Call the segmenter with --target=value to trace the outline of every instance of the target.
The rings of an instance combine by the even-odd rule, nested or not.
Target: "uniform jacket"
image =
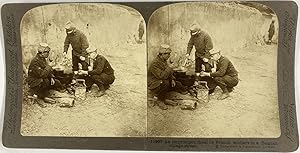
[[[97,55],[95,61],[93,63],[93,70],[88,72],[89,75],[99,75],[103,73],[108,74],[114,74],[114,71],[110,64],[103,56],[99,55]]]
[[[86,56],[87,54],[86,50],[89,46],[89,44],[85,35],[85,34],[80,31],[76,29],[72,34],[67,34],[66,39],[65,37],[64,48],[64,52],[67,52],[70,44],[72,45],[72,50],[73,48],[72,54],[79,57],[80,56]]]
[[[238,73],[229,59],[223,56],[221,56],[217,63],[217,67],[216,72],[210,73],[211,77],[221,77],[226,75],[233,76],[231,77],[236,76],[237,76]]]
[[[168,66],[167,62],[160,58],[160,56],[157,56],[153,61],[150,66],[148,73],[148,85],[149,89],[154,89],[158,87],[159,87],[162,82],[162,80],[171,80],[176,78],[173,75],[173,69]]]
[[[43,58],[38,55],[36,55],[31,62],[29,66],[28,72],[28,76],[27,81],[29,85],[30,88],[35,87],[41,84],[45,78],[49,78],[53,77],[52,70],[51,66],[48,65],[45,58]]]
[[[207,54],[209,54],[209,52],[207,52],[213,48],[213,44],[210,36],[204,31],[200,31],[199,33],[195,35],[191,35],[191,37],[188,43],[187,50],[187,54],[190,54],[192,50],[192,49],[194,45],[196,50],[195,54],[195,57],[198,58],[202,58]]]

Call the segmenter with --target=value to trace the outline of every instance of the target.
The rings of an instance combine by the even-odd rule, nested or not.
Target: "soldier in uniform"
[[[65,27],[67,35],[64,42],[64,55],[66,56],[70,43],[72,47],[72,69],[76,75],[79,69],[79,62],[82,66],[82,70],[87,70],[88,65],[86,61],[87,55],[86,49],[90,46],[89,45],[87,38],[84,33],[83,34],[80,30],[76,29],[72,22],[68,21]]]
[[[191,25],[190,30],[191,36],[187,46],[187,51],[186,56],[189,60],[190,56],[190,54],[192,50],[192,49],[194,45],[196,50],[195,55],[195,62],[196,60],[195,67],[195,72],[197,76],[199,76],[202,68],[202,65],[204,65],[204,63],[208,62],[208,58],[205,57],[209,56],[209,51],[213,48],[213,44],[211,38],[205,31],[201,30],[199,24],[196,23]]]
[[[45,43],[40,43],[38,48],[38,52],[36,56],[34,57],[29,66],[28,75],[27,81],[29,85],[29,87],[33,92],[34,97],[38,98],[37,103],[42,107],[46,107],[45,102],[52,103],[56,102],[50,98],[47,97],[48,91],[51,89],[56,89],[61,90],[62,86],[59,80],[55,79],[53,73],[52,75],[53,68],[52,70],[53,63],[48,63],[45,59],[49,57],[50,47]]]
[[[144,22],[142,19],[139,24],[138,33],[139,31],[139,43],[142,43],[142,39],[144,34]]]
[[[180,82],[176,81],[174,76],[173,75],[174,71],[172,70],[173,65],[169,65],[167,61],[169,59],[171,51],[172,51],[169,46],[169,45],[162,44],[160,47],[158,56],[154,59],[150,66],[148,73],[148,87],[150,90],[158,99],[156,103],[159,107],[160,108],[164,110],[169,108],[165,105],[177,105],[177,103],[173,101],[169,100],[166,99],[166,93],[169,91],[174,90],[178,91],[182,93],[186,92],[186,89]]]
[[[275,20],[272,20],[272,21],[269,28],[268,33],[269,33],[268,36],[268,43],[270,44],[272,42],[272,38],[275,32],[275,27],[274,26]]]
[[[106,91],[109,87],[114,81],[115,80],[114,71],[110,64],[105,57],[97,53],[97,49],[93,47],[91,47],[87,49],[87,50],[89,62],[88,71],[81,70],[80,69],[78,74],[81,75],[86,75],[85,80],[85,81],[87,88],[87,92],[89,92],[93,84],[95,84],[98,86],[99,90],[98,94],[96,95],[99,97],[105,94],[105,89]]]
[[[211,56],[212,59],[217,62],[216,67],[215,69],[212,69],[212,72],[201,72],[200,76],[205,76],[212,77],[214,81],[215,82],[210,82],[210,93],[214,93],[213,92],[217,85],[218,86],[222,89],[223,92],[222,95],[217,99],[221,100],[225,99],[229,97],[229,92],[232,92],[234,87],[238,84],[239,79],[238,78],[238,73],[236,69],[234,67],[231,61],[227,58],[221,55],[221,54],[220,50],[214,49],[213,48],[210,52]]]

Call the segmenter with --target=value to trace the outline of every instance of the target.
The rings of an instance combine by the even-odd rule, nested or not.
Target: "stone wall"
[[[190,37],[189,28],[192,23],[196,22],[200,24],[201,28],[211,36],[215,47],[222,49],[223,53],[230,52],[238,52],[239,49],[248,45],[260,43],[268,33],[268,29],[271,22],[272,17],[268,16],[266,16],[257,10],[253,8],[235,3],[229,3],[211,2],[207,3],[191,2],[185,3],[177,3],[162,7],[152,14],[147,28],[148,30],[148,62],[151,62],[156,55],[160,44],[163,43],[169,44],[177,55],[181,55],[186,53],[186,48]],[[273,39],[277,39],[278,26],[276,21],[275,25],[277,29]],[[277,21],[277,18],[273,17]]]
[[[85,33],[90,44],[98,48],[109,51],[113,51],[112,48],[132,43],[135,43],[135,39],[138,35],[138,26],[142,17],[138,12],[125,6],[113,4],[91,4],[87,3],[83,4],[69,3],[71,4],[53,4],[34,8],[28,11],[23,17],[21,24],[21,34],[23,53],[23,62],[27,67],[32,58],[37,53],[36,49],[40,41],[41,42],[47,42],[50,46],[52,50],[51,56],[55,57],[63,52],[63,45],[66,34],[64,27],[66,22],[69,20],[73,22],[79,30]],[[70,46],[68,54],[70,54],[71,47]]]

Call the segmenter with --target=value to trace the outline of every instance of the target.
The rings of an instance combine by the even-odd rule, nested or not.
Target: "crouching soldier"
[[[61,90],[62,86],[59,80],[55,79],[53,73],[52,75],[53,68],[52,70],[53,63],[48,63],[45,59],[49,57],[50,47],[45,43],[40,43],[38,48],[38,52],[36,56],[34,57],[29,66],[27,82],[28,82],[29,86],[33,93],[33,96],[38,98],[37,103],[42,107],[46,107],[46,103],[55,103],[55,100],[52,99],[47,97],[49,89],[54,89]]]
[[[79,70],[78,74],[81,75],[86,75],[85,80],[85,81],[87,88],[87,92],[89,92],[90,91],[93,84],[95,84],[98,86],[99,90],[98,94],[96,95],[99,97],[105,94],[105,89],[106,91],[109,87],[114,81],[115,80],[114,71],[107,59],[101,55],[97,53],[97,49],[92,47],[91,47],[87,49],[87,50],[89,61],[88,71],[80,70]]]
[[[235,87],[238,83],[239,79],[238,78],[238,73],[237,71],[230,60],[227,58],[221,55],[221,54],[220,50],[215,49],[211,49],[210,52],[211,58],[217,63],[216,65],[216,69],[213,69],[212,72],[203,72],[199,75],[203,76],[207,76],[212,77],[213,81],[214,80],[209,86],[211,87],[210,89],[210,93],[213,93],[217,85],[218,86],[222,89],[223,92],[221,96],[217,98],[219,99],[217,100],[222,100],[227,98],[229,97],[229,93],[233,91],[233,87]]]
[[[173,76],[173,72],[172,65],[168,65],[167,61],[170,57],[171,50],[169,46],[169,45],[162,44],[160,47],[158,56],[154,59],[150,66],[148,74],[148,87],[151,91],[158,99],[156,103],[159,107],[160,108],[164,110],[169,108],[165,105],[176,105],[178,104],[173,101],[169,100],[166,100],[166,95],[168,91],[174,90],[182,93],[186,92],[186,91],[185,87],[180,83],[181,82],[175,81],[175,77]]]

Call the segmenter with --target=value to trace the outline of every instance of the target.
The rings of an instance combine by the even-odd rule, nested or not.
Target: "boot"
[[[54,104],[57,102],[53,99],[48,97],[45,97],[44,100],[45,103]]]
[[[86,93],[91,93],[91,87],[87,87],[86,89]]]
[[[95,96],[97,97],[101,97],[101,96],[105,95],[105,91],[101,90],[99,90]]]
[[[46,102],[45,104],[44,100],[40,99],[36,99],[36,103],[42,108],[43,108],[47,107]]]
[[[165,106],[166,105],[177,106],[179,104],[177,102],[167,99],[164,101]]]
[[[163,101],[159,100],[157,100],[156,103],[160,109],[165,110],[169,109],[168,108],[164,103]]]
[[[105,89],[103,85],[98,85],[99,89],[97,95],[96,93],[96,97],[100,97],[104,95],[105,93]]]
[[[216,98],[219,100],[223,100],[229,97],[229,93],[227,89],[225,87],[225,89],[220,97]]]
[[[214,91],[215,91],[216,87],[209,89],[209,93],[207,94],[212,95],[213,95]]]
[[[229,93],[233,91],[235,89],[232,87],[227,87],[227,89]]]

